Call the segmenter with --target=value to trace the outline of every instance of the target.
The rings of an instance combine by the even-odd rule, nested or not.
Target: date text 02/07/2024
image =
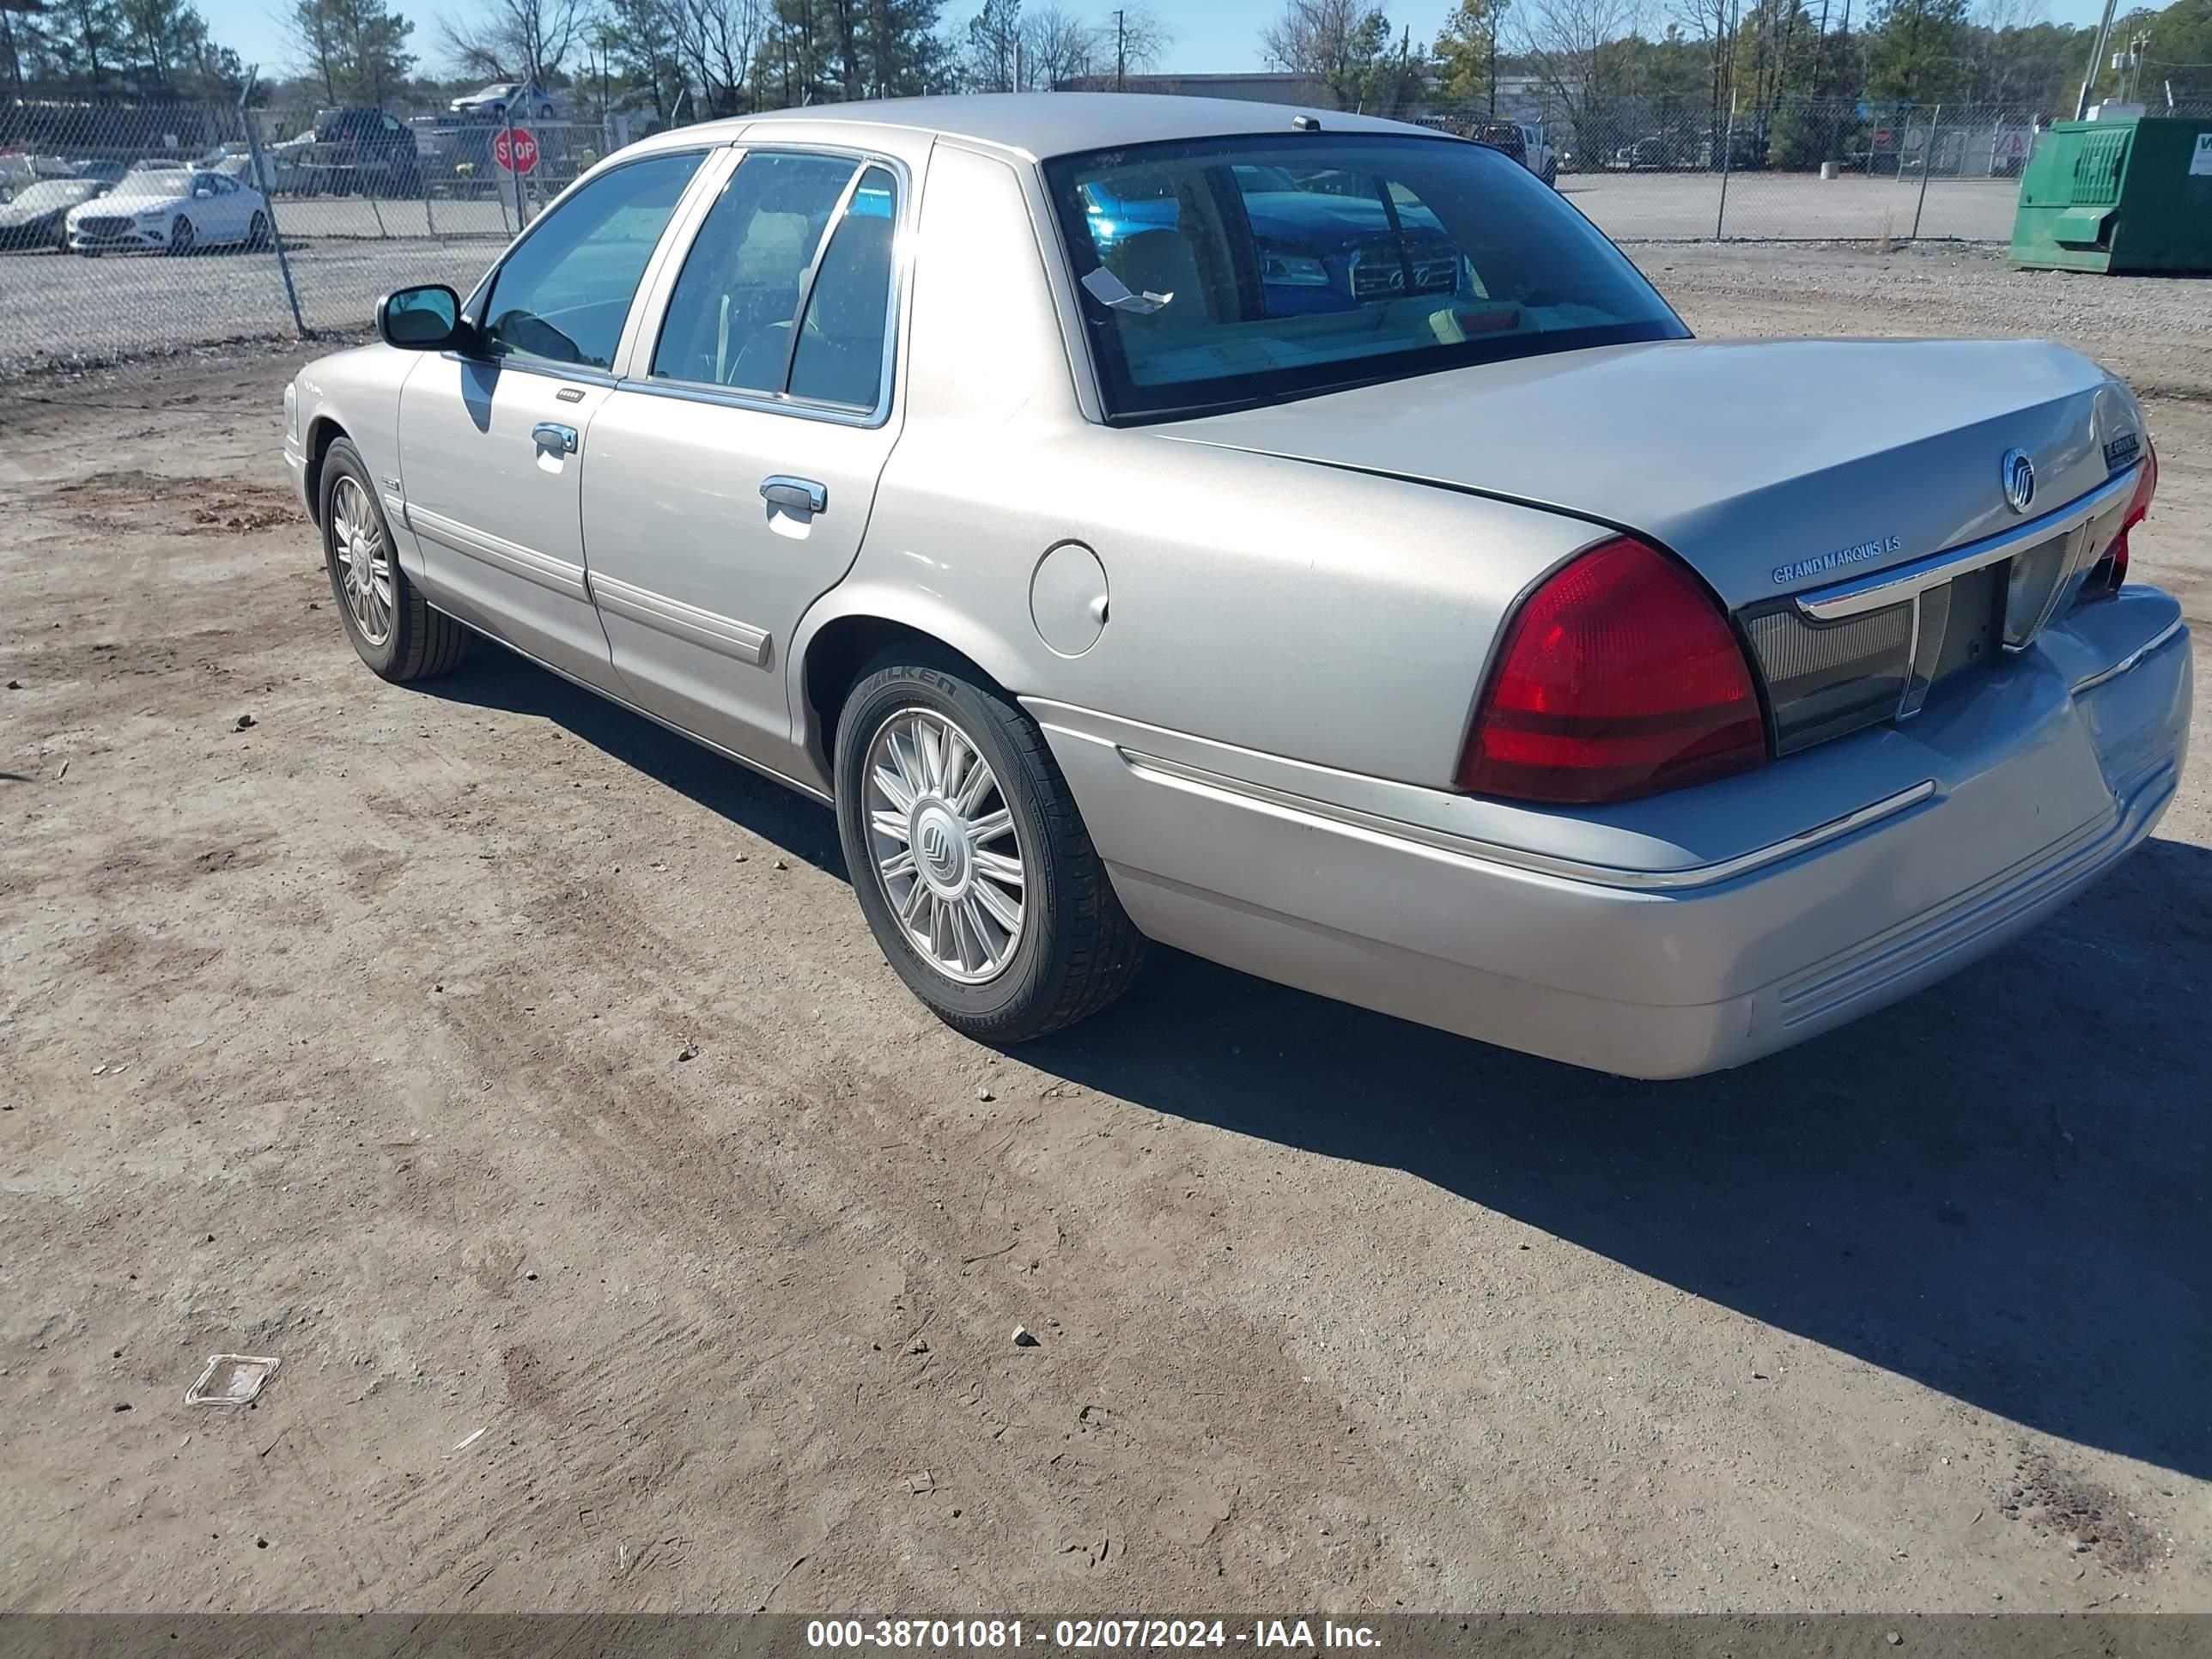
[[[805,1626],[809,1649],[970,1650],[979,1651],[1039,1646],[1071,1651],[1241,1647],[1261,1650],[1374,1649],[1382,1645],[1377,1633],[1366,1625],[1340,1624],[1331,1619],[1257,1619],[1242,1628],[1224,1620],[1125,1619],[998,1620],[981,1619],[812,1620]]]

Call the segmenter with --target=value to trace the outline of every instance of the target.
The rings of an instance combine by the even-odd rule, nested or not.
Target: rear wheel
[[[333,441],[323,460],[319,488],[319,507],[327,569],[343,624],[359,656],[376,674],[398,684],[422,679],[449,671],[462,660],[469,635],[458,622],[430,608],[398,564],[390,532],[364,464],[349,439]]]
[[[168,250],[173,255],[184,256],[192,252],[196,243],[196,227],[188,216],[179,214],[172,223]]]
[[[950,656],[907,652],[880,663],[853,689],[839,721],[835,770],[841,839],[857,898],[880,947],[910,990],[948,1025],[982,1042],[1011,1043],[1038,1037],[1086,1018],[1121,995],[1140,967],[1146,943],[1123,910],[1041,732],[1013,702]]]

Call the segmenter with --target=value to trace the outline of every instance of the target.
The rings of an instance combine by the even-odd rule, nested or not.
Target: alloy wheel
[[[912,706],[893,711],[875,731],[864,765],[869,848],[875,875],[908,943],[938,972],[961,984],[982,984],[1006,971],[1023,939],[1026,920],[1026,870],[1012,812],[998,779],[976,744],[951,720],[934,709]]]
[[[356,629],[371,646],[382,646],[390,636],[393,617],[394,594],[390,550],[373,505],[359,482],[350,476],[338,478],[332,491],[331,530],[335,565],[342,592]]]

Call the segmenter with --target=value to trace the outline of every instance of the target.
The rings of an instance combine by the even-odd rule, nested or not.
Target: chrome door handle
[[[579,433],[574,427],[554,422],[538,422],[533,428],[532,435],[535,444],[540,447],[552,449],[566,453],[575,453],[579,447]]]
[[[823,485],[817,482],[785,475],[772,475],[761,482],[760,495],[769,505],[790,511],[817,514],[826,512],[828,492]]]

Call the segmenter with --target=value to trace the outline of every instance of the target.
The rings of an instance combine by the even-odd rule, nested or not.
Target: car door
[[[580,493],[592,419],[610,393],[619,343],[649,262],[708,151],[685,150],[653,155],[601,173],[555,205],[514,246],[465,308],[483,341],[481,356],[430,355],[409,374],[401,394],[398,429],[404,522],[422,549],[425,592],[465,620],[588,684],[614,689],[607,643],[586,588]]]
[[[617,670],[641,707],[776,771],[795,765],[783,653],[802,614],[851,567],[896,431],[892,377],[898,289],[893,252],[909,195],[904,167],[890,159],[807,149],[750,149],[720,188],[680,261],[672,254],[660,274],[666,296],[636,333],[628,374],[594,414],[583,527],[595,597]]]

